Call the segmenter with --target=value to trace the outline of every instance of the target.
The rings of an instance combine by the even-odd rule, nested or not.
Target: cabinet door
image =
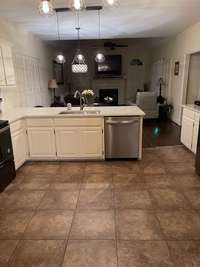
[[[55,129],[56,139],[57,154],[58,158],[78,158],[79,156],[79,128],[77,127],[65,127],[61,128],[57,128]]]
[[[102,128],[100,127],[82,127],[84,128],[80,128],[80,155],[83,157],[90,158],[103,158],[103,135]]]
[[[16,170],[23,165],[26,160],[27,156],[27,145],[26,134],[25,130],[20,130],[12,135],[12,141],[14,156],[15,166]]]
[[[0,86],[5,86],[6,85],[6,81],[5,74],[4,65],[2,53],[2,49],[0,47]]]
[[[32,128],[28,128],[28,140],[29,148],[30,158],[34,159],[55,159],[56,157],[55,137],[54,130],[53,128],[44,127],[38,128],[40,127],[36,127]]]
[[[192,148],[193,132],[194,124],[194,120],[191,119],[185,116],[183,116],[182,122],[181,137],[181,141],[187,148],[191,150]]]
[[[193,133],[192,148],[192,152],[196,154],[197,146],[198,138],[199,126],[199,122],[195,122],[194,125]]]
[[[4,66],[6,81],[6,85],[11,86],[12,86],[16,85],[15,74],[13,60],[11,47],[7,45],[2,45],[2,51]]]

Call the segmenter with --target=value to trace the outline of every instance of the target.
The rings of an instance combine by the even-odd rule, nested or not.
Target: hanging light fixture
[[[72,8],[76,10],[77,11],[79,11],[85,8],[85,4],[84,0],[72,0]]]
[[[53,7],[52,0],[40,0],[39,5],[39,12],[43,15],[53,15],[54,13],[54,9]]]
[[[60,64],[64,64],[66,61],[64,54],[62,52],[58,52],[55,58],[55,61]],[[57,22],[57,26],[58,40],[61,40],[60,34],[59,23],[58,13],[56,13]]]
[[[104,0],[105,4],[111,6],[118,5],[119,4],[119,0]]]
[[[72,63],[72,72],[75,73],[87,73],[88,69],[88,65],[86,64],[84,55],[81,53],[80,46],[80,26],[79,17],[79,13],[77,13],[78,21],[78,27],[74,28],[77,30],[78,44],[78,48],[75,55],[73,60]]]
[[[98,63],[103,63],[105,61],[105,57],[101,50],[100,50],[98,51],[97,52],[95,57],[95,61]],[[101,21],[100,14],[100,10],[98,10],[99,25],[99,35],[98,33],[99,40],[100,42],[101,36]]]

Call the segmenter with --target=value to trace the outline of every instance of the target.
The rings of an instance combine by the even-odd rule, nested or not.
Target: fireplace
[[[100,103],[105,104],[103,105],[117,106],[118,104],[118,89],[99,89],[99,97]]]

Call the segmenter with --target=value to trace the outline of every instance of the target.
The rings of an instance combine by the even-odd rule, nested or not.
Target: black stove
[[[9,125],[8,121],[4,120],[0,120],[0,129],[1,129]]]
[[[7,186],[15,177],[16,176],[14,160],[12,144],[10,129],[8,121],[0,120],[0,191],[3,191]]]

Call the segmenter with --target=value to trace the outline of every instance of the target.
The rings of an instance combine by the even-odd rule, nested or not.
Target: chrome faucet
[[[82,95],[80,91],[76,90],[75,95],[74,93],[74,98],[77,98],[79,95],[80,103],[80,110],[82,111],[84,108],[84,103]]]

